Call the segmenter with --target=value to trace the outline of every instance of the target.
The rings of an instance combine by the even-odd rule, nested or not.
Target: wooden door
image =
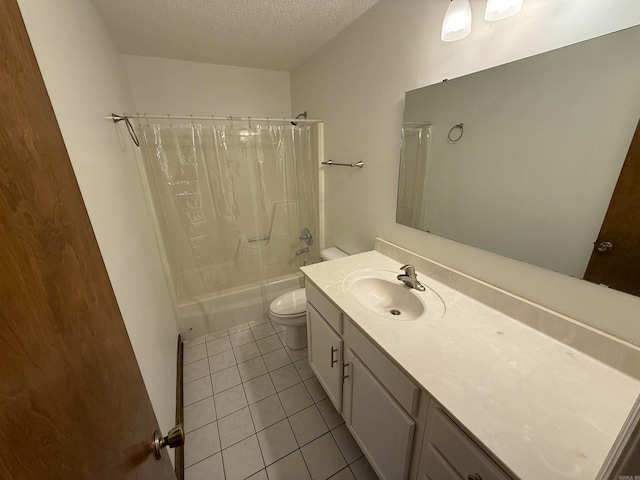
[[[0,6],[0,251],[0,479],[175,479],[168,456],[157,462],[150,447],[157,423],[120,314],[43,81],[15,0],[1,0]]]
[[[637,127],[598,237],[594,245],[594,249],[585,273],[584,279],[596,283],[606,285],[611,288],[636,295],[640,295],[640,121]],[[598,247],[607,242],[611,243],[611,248],[599,252]]]

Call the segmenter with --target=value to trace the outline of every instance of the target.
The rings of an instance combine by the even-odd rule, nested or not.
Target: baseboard
[[[184,425],[183,392],[183,361],[184,349],[181,335],[178,335],[177,356],[176,401],[176,425]],[[175,449],[175,471],[177,480],[184,480],[184,445],[183,445]]]

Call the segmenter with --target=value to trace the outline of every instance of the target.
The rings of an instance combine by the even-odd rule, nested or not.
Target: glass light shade
[[[518,13],[522,8],[523,0],[488,0],[485,12],[485,20],[490,21],[497,21],[509,17]]]
[[[471,31],[471,23],[472,19],[471,8],[468,0],[452,0],[447,9],[443,22],[441,39],[446,42],[459,40],[469,35]]]

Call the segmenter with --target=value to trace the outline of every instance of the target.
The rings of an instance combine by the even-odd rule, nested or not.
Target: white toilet
[[[286,336],[285,341],[288,347],[292,349],[301,349],[307,346],[306,325],[306,291],[303,287],[283,294],[278,297],[270,304],[269,315],[272,322],[286,327]],[[347,256],[347,254],[336,247],[331,247],[321,251],[320,257],[323,261],[327,261]]]

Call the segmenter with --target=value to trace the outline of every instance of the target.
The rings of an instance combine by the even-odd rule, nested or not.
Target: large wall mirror
[[[397,222],[425,231],[582,279],[593,255],[615,254],[624,267],[609,268],[614,272],[627,268],[631,259],[640,260],[639,232],[634,238],[614,241],[611,247],[598,237],[614,191],[623,165],[629,171],[627,157],[640,114],[640,30],[639,26],[455,79],[407,92],[405,96],[397,211]],[[637,207],[622,213],[622,230],[640,229],[640,162],[638,158],[635,169],[632,192]],[[622,275],[632,272],[637,285],[628,287],[617,279],[593,280],[640,296],[640,263]],[[640,148],[637,144],[635,157],[640,156]],[[626,240],[626,258],[622,252]]]

